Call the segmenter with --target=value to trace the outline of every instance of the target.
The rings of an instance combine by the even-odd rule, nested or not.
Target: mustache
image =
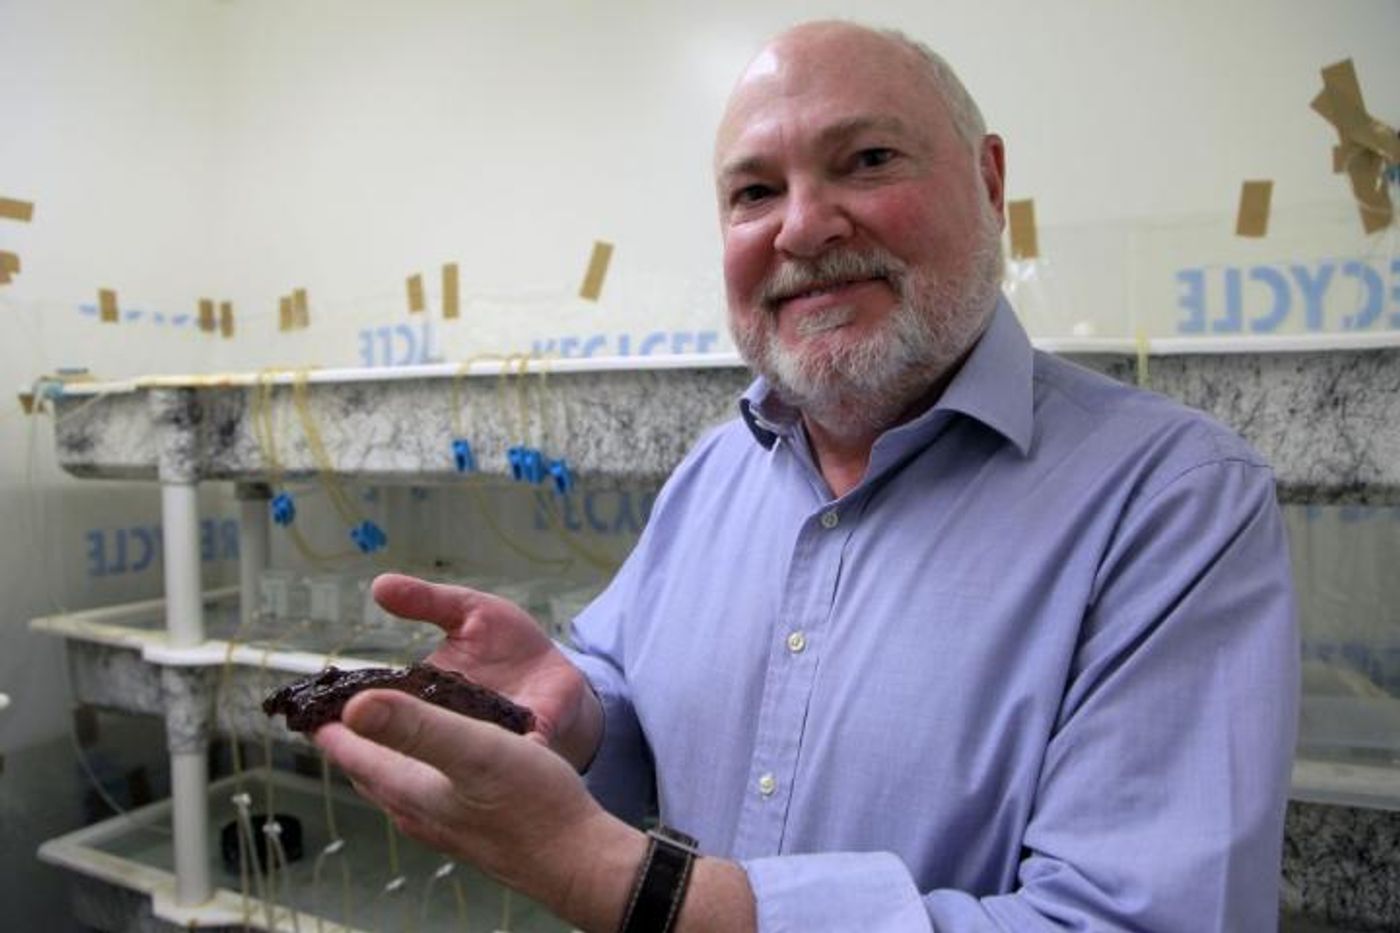
[[[771,272],[758,286],[757,295],[763,307],[772,310],[782,301],[798,295],[851,282],[883,278],[889,281],[898,293],[906,267],[904,263],[886,251],[879,249],[860,251],[844,249],[829,252],[812,259],[788,259]]]

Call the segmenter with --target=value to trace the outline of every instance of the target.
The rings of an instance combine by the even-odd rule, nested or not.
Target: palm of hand
[[[535,713],[537,738],[550,746],[573,724],[587,687],[584,678],[524,610],[505,599],[479,593],[455,624],[440,624],[447,637],[426,660],[440,667],[455,670],[531,709]]]

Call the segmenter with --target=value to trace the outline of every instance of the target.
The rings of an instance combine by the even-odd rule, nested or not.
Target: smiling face
[[[1001,266],[1001,146],[996,137],[987,137],[976,150],[958,134],[929,67],[913,49],[887,36],[845,24],[815,24],[787,32],[759,55],[736,87],[717,139],[716,166],[731,331],[742,354],[791,403],[833,430],[883,429],[943,378],[974,343],[995,304]]]

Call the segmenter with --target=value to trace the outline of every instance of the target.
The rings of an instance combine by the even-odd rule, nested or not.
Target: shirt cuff
[[[596,800],[614,815],[633,825],[639,825],[645,815],[653,781],[650,759],[646,744],[621,675],[607,661],[563,647],[567,656],[584,675],[600,702],[603,712],[602,738],[592,760],[583,771],[584,781]]]
[[[848,853],[828,853],[766,857],[742,861],[757,903],[758,933],[774,933],[860,930],[869,933],[924,933],[933,929],[919,892],[904,864],[890,852]]]

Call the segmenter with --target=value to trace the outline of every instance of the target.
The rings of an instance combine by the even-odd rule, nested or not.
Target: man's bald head
[[[769,41],[747,66],[735,88],[717,134],[717,150],[723,148],[726,137],[734,132],[735,104],[747,84],[773,76],[792,55],[809,53],[831,58],[863,50],[887,58],[893,55],[915,81],[923,82],[936,94],[959,137],[975,152],[986,134],[986,125],[979,107],[949,63],[928,45],[894,28],[877,29],[842,20],[805,22],[785,31]]]
[[[906,47],[921,59],[930,79],[941,94],[953,123],[961,138],[975,149],[986,134],[985,121],[979,107],[949,63],[929,46],[896,29],[881,29],[879,34]]]

